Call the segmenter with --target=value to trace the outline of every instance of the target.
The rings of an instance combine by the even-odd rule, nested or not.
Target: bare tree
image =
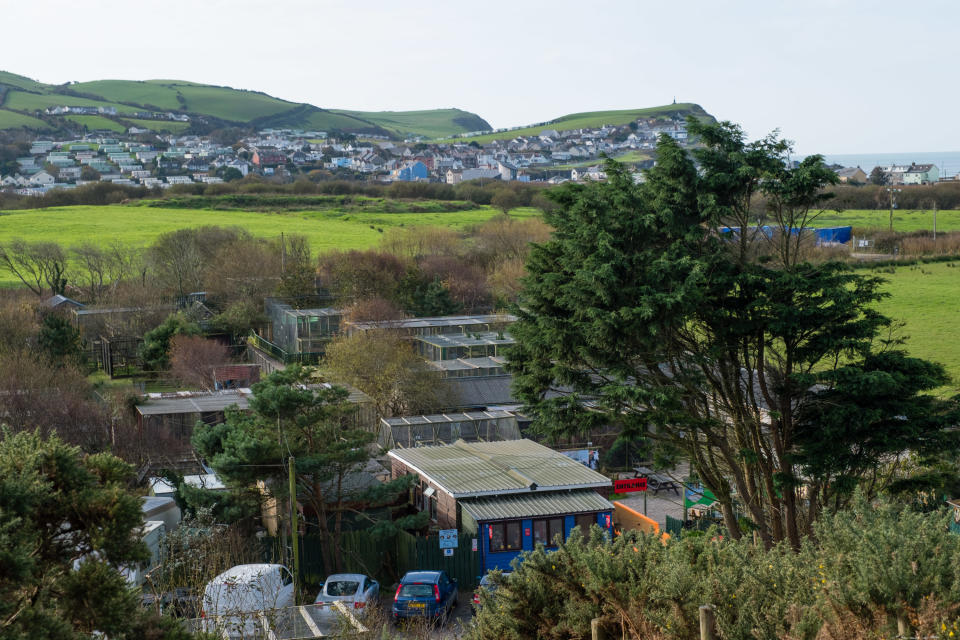
[[[189,386],[209,390],[213,390],[215,386],[215,369],[229,362],[229,349],[220,342],[198,336],[176,335],[170,340],[170,371],[173,376]]]
[[[54,294],[63,293],[66,283],[67,260],[65,252],[59,244],[47,242],[37,243],[28,243],[21,239],[15,239],[6,245],[0,245],[0,267],[14,275],[38,296],[42,296],[46,285]]]

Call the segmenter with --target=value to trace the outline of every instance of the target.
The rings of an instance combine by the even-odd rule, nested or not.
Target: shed
[[[606,498],[613,487],[610,479],[547,447],[527,439],[509,441],[468,443],[461,440],[449,445],[417,447],[390,451],[393,478],[410,473],[419,476],[414,491],[414,507],[427,512],[439,529],[459,529],[461,538],[477,538],[478,570],[481,574],[494,568],[509,569],[510,563],[524,551],[532,550],[539,543],[550,548],[558,536],[565,539],[576,525],[585,529],[594,523],[611,532],[613,506]]]

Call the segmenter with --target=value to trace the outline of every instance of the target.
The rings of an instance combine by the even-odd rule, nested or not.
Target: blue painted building
[[[613,505],[605,498],[613,490],[610,479],[547,447],[526,439],[508,441],[467,443],[461,440],[449,445],[395,449],[389,452],[394,478],[411,473],[419,476],[412,494],[416,509],[428,512],[433,525],[439,529],[458,529],[460,542],[475,554],[478,575],[492,569],[509,569],[511,562],[523,552],[533,550],[538,543],[551,548],[558,536],[566,539],[575,527],[587,528],[594,523],[611,532]]]
[[[427,167],[422,161],[416,161],[405,166],[397,170],[395,174],[395,179],[399,181],[409,181],[426,180],[429,176],[429,172]]]

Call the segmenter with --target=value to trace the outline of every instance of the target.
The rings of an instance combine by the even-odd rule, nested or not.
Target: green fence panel
[[[480,577],[479,560],[479,553],[472,551],[467,538],[460,536],[460,546],[454,550],[451,556],[444,555],[444,550],[439,548],[439,542],[436,536],[416,539],[417,570],[443,570],[456,579],[461,590],[473,590],[477,585]]]

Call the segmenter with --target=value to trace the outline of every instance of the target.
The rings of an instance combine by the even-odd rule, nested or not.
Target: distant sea
[[[941,177],[950,177],[960,173],[960,151],[955,152],[922,152],[855,154],[824,154],[825,159],[828,164],[837,164],[847,167],[859,167],[869,174],[873,167],[894,164],[901,164],[908,165],[912,163],[923,164],[932,163],[939,167]]]

